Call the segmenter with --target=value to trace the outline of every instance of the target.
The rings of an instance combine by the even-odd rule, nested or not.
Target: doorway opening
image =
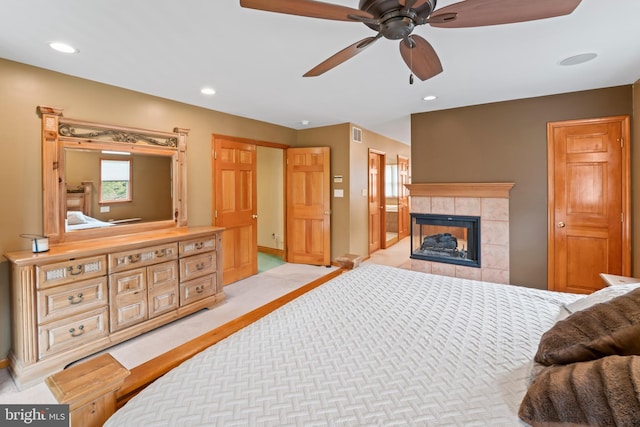
[[[256,146],[257,161],[257,239],[258,261],[258,274],[285,262],[285,166],[284,150],[278,147],[262,146]]]

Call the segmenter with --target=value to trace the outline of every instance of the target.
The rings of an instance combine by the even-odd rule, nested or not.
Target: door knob
[[[253,214],[252,217],[253,219],[257,219],[258,217],[258,215],[257,214]]]
[[[562,222],[560,222],[557,224],[559,228],[563,228],[567,225],[565,223],[561,221]]]

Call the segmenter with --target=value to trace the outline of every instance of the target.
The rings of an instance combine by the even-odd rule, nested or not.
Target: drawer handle
[[[78,304],[82,302],[83,300],[83,293],[78,293],[76,297],[72,296],[69,296],[68,299],[71,305],[72,304]]]
[[[204,286],[198,286],[195,288],[196,292],[197,293],[202,293],[204,290]]]
[[[84,325],[80,325],[77,332],[75,328],[73,328],[69,329],[69,333],[70,333],[72,337],[77,337],[81,335],[85,332],[84,329]]]
[[[129,255],[128,258],[130,262],[131,263],[135,263],[139,262],[141,258],[140,254],[135,254],[137,255]]]
[[[163,250],[159,250],[155,251],[156,258],[157,257],[164,257],[166,254],[166,249],[161,249]]]
[[[204,242],[198,242],[196,243],[195,244],[195,248],[198,250],[202,249],[204,246]]]
[[[205,263],[203,262],[201,262],[196,265],[196,269],[199,271],[203,270],[205,267]]]
[[[69,271],[71,275],[78,275],[83,273],[83,265],[78,265],[76,266],[77,270],[78,271],[74,272],[74,268],[73,266],[69,266],[67,270]]]

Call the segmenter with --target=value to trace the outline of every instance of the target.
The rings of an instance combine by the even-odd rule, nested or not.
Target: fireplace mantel
[[[470,197],[493,198],[509,198],[509,194],[515,183],[509,182],[499,182],[495,183],[427,183],[405,184],[409,190],[410,196],[435,197]]]

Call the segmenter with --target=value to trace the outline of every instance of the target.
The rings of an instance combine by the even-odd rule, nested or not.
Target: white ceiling
[[[468,29],[445,29],[422,25],[413,32],[426,38],[438,52],[445,72],[429,80],[409,83],[409,71],[400,56],[398,42],[383,39],[355,57],[319,77],[303,78],[303,73],[345,47],[376,33],[361,23],[332,21],[243,9],[236,0],[1,0],[0,57],[181,102],[298,129],[305,128],[300,122],[307,119],[312,127],[348,122],[410,144],[410,114],[420,112],[635,83],[640,77],[640,0],[584,0],[571,15],[532,22]],[[570,67],[558,65],[563,58],[588,52],[598,53],[596,60]],[[80,49],[75,55],[60,54],[47,47],[50,41],[65,41]],[[329,2],[357,8],[358,0],[333,0]],[[202,86],[211,86],[218,92],[212,97],[199,93]],[[454,0],[439,0],[437,9],[452,4]],[[427,103],[421,98],[432,93],[439,98]]]

